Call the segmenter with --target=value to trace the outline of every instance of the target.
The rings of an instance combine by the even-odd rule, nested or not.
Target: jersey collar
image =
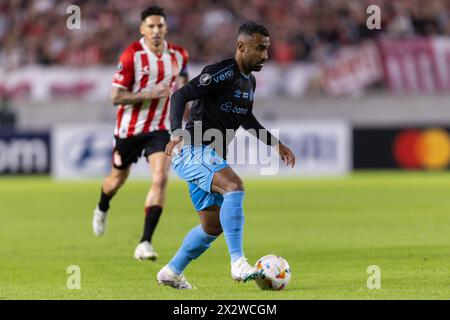
[[[147,54],[152,55],[158,58],[159,59],[168,49],[168,44],[166,40],[164,40],[164,48],[162,52],[161,56],[159,56],[152,52],[147,46],[145,42],[144,38],[143,36],[140,40],[140,43],[142,47],[143,47]]]

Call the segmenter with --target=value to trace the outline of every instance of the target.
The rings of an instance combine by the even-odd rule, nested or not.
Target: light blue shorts
[[[191,199],[197,211],[200,211],[212,205],[221,206],[223,201],[222,195],[215,193],[211,191],[212,182],[215,172],[219,171],[229,166],[228,165],[225,160],[210,147],[202,145],[202,146],[195,146],[189,145],[183,147],[178,154],[172,158],[172,164],[174,169],[179,177],[187,182],[188,182]]]

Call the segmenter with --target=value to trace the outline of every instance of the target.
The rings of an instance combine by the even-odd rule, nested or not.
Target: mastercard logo
[[[437,170],[447,168],[450,163],[450,135],[446,130],[438,129],[430,129],[422,130],[411,129],[400,132],[395,138],[393,146],[393,151],[395,160],[399,166],[408,169],[428,169]]]

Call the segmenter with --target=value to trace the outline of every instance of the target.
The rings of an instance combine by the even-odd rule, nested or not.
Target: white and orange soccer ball
[[[291,270],[289,265],[287,261],[283,258],[279,256],[275,255],[267,255],[257,260],[255,267],[260,270],[264,270],[262,277],[254,279],[258,287],[263,290],[281,290],[285,288],[289,283],[291,278]]]

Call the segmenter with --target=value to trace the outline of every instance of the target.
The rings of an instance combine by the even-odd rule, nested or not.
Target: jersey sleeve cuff
[[[111,85],[114,87],[126,89],[128,90],[128,87],[125,86],[120,84],[114,83]]]

